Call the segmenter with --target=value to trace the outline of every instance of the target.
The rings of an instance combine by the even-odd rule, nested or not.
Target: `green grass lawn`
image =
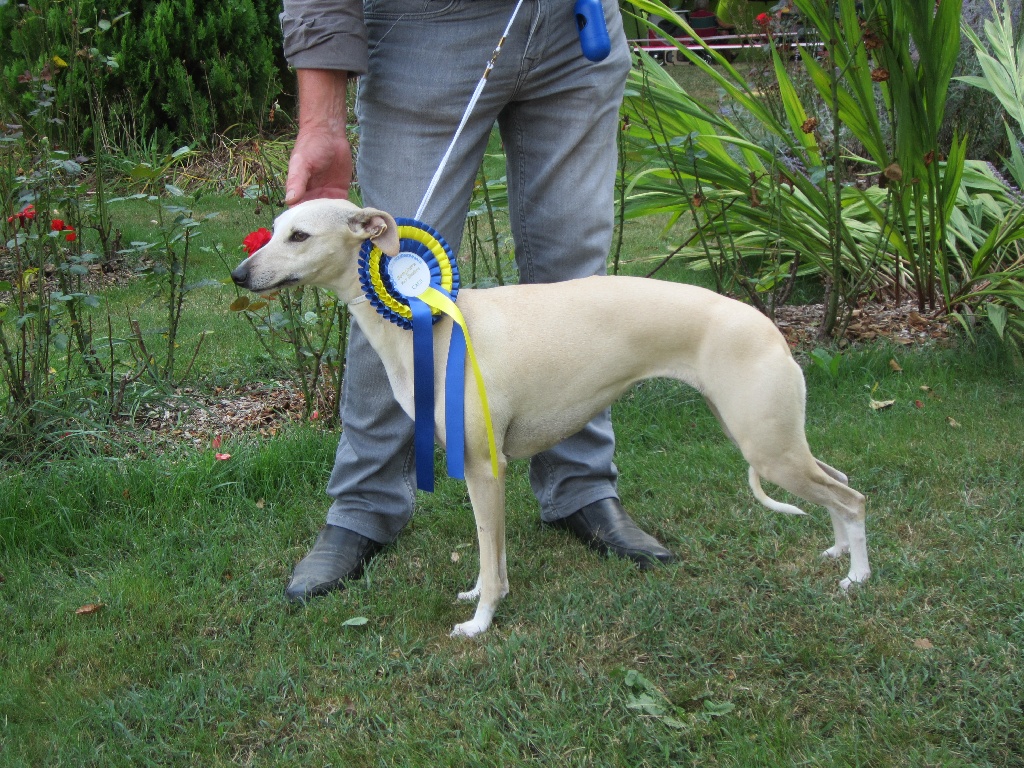
[[[446,479],[422,504],[407,531],[351,588],[296,611],[282,600],[284,581],[323,521],[335,434],[299,425],[270,440],[233,439],[229,462],[186,449],[148,460],[94,459],[5,468],[0,488],[0,765],[273,765],[664,765],[1009,766],[1024,762],[1022,681],[1024,500],[1021,490],[1021,383],[1019,371],[964,351],[874,349],[851,353],[834,381],[816,369],[809,371],[809,437],[818,456],[843,469],[869,498],[868,540],[874,575],[868,585],[843,596],[836,587],[846,565],[821,561],[817,553],[831,543],[826,513],[791,519],[759,508],[746,487],[744,465],[695,392],[661,382],[639,386],[615,407],[622,495],[637,519],[681,556],[678,564],[649,573],[594,555],[561,533],[540,527],[522,462],[512,467],[509,494],[510,594],[481,640],[448,639],[448,631],[472,611],[453,596],[476,578],[474,524],[463,484]],[[888,410],[871,411],[869,398],[897,400]],[[78,607],[102,602],[99,612],[78,616]],[[896,355],[904,372],[888,367]]]

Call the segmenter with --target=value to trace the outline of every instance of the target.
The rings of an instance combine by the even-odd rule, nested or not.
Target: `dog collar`
[[[463,316],[455,303],[459,287],[459,271],[450,248],[441,235],[429,226],[413,219],[398,218],[399,254],[390,258],[368,239],[363,243],[358,261],[358,275],[365,299],[388,321],[413,332],[414,415],[417,486],[424,491],[433,491],[434,402],[434,359],[432,326],[444,314],[453,320],[445,380],[445,404],[447,468],[450,476],[464,480],[465,443],[464,424],[465,363],[468,354],[475,378],[483,412],[494,476],[498,477],[497,451],[484,383]]]

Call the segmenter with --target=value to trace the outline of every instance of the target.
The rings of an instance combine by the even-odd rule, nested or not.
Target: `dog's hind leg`
[[[508,592],[508,585],[505,543],[505,494],[504,483],[505,467],[502,461],[499,470],[499,479],[493,476],[489,462],[477,462],[471,467],[467,461],[466,474],[467,486],[473,508],[478,533],[480,569],[476,585],[473,590],[459,594],[459,599],[465,600],[477,598],[478,602],[473,618],[454,627],[451,636],[474,636],[483,632],[490,626],[498,604]]]
[[[842,472],[834,468],[815,458],[815,461],[819,468],[821,469],[834,479],[845,485],[849,485],[848,477]]]
[[[809,453],[806,457],[789,455],[778,458],[773,465],[764,467],[764,477],[803,499],[827,508],[831,517],[836,544],[823,552],[824,556],[836,558],[848,551],[850,555],[850,569],[847,576],[839,584],[845,590],[855,583],[866,581],[871,573],[867,555],[865,521],[865,497],[821,468]]]
[[[762,390],[755,395],[748,388],[720,383],[715,390],[719,395],[709,404],[726,433],[737,445],[751,467],[750,478],[752,487],[757,495],[757,475],[805,500],[825,507],[830,511],[836,543],[825,553],[834,557],[850,552],[850,572],[839,584],[844,590],[870,577],[866,544],[864,496],[848,486],[846,475],[815,459],[811,454],[805,437],[805,386],[799,366],[789,358],[779,364],[763,365],[758,378]],[[769,507],[791,513],[797,509],[774,502]]]

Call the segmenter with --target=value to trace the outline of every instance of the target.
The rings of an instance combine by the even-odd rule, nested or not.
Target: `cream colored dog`
[[[839,586],[866,581],[870,574],[866,545],[864,496],[849,487],[845,475],[813,458],[804,435],[805,389],[802,373],[782,335],[767,318],[749,306],[698,287],[650,279],[607,276],[550,284],[460,290],[457,302],[467,322],[485,382],[499,456],[499,477],[493,476],[480,403],[473,377],[467,371],[465,405],[466,479],[479,535],[480,569],[476,587],[458,598],[479,600],[472,620],[456,625],[451,635],[474,636],[488,629],[500,599],[507,594],[504,480],[506,460],[532,456],[574,433],[639,380],[670,376],[701,391],[723,428],[750,465],[748,478],[755,497],[769,508],[790,514],[803,514],[798,508],[769,499],[761,488],[760,477],[830,511],[836,543],[822,554],[834,558],[850,552],[850,570]],[[398,403],[413,415],[413,335],[381,317],[363,296],[357,273],[357,257],[363,241],[370,238],[386,255],[399,253],[396,223],[390,214],[339,200],[315,200],[296,206],[277,217],[272,240],[231,272],[236,283],[258,293],[291,285],[310,284],[332,289],[344,303],[383,361]],[[451,322],[446,318],[435,325],[436,437],[444,443],[444,373]]]

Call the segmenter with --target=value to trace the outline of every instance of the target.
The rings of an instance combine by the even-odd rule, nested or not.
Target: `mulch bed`
[[[300,388],[291,381],[244,384],[227,387],[216,387],[210,392],[189,387],[179,388],[176,397],[154,405],[144,405],[131,417],[123,420],[122,425],[142,433],[148,446],[158,446],[163,442],[190,443],[201,449],[216,446],[215,440],[245,434],[253,436],[272,437],[286,424],[302,420],[305,402]]]
[[[875,302],[863,302],[855,311],[842,339],[835,340],[841,346],[885,340],[899,345],[908,346],[932,342],[944,342],[949,340],[949,322],[944,316],[927,313],[920,313],[915,302],[905,301],[899,305]],[[809,349],[826,344],[816,336],[824,313],[823,305],[785,306],[776,310],[776,324],[794,349]]]

